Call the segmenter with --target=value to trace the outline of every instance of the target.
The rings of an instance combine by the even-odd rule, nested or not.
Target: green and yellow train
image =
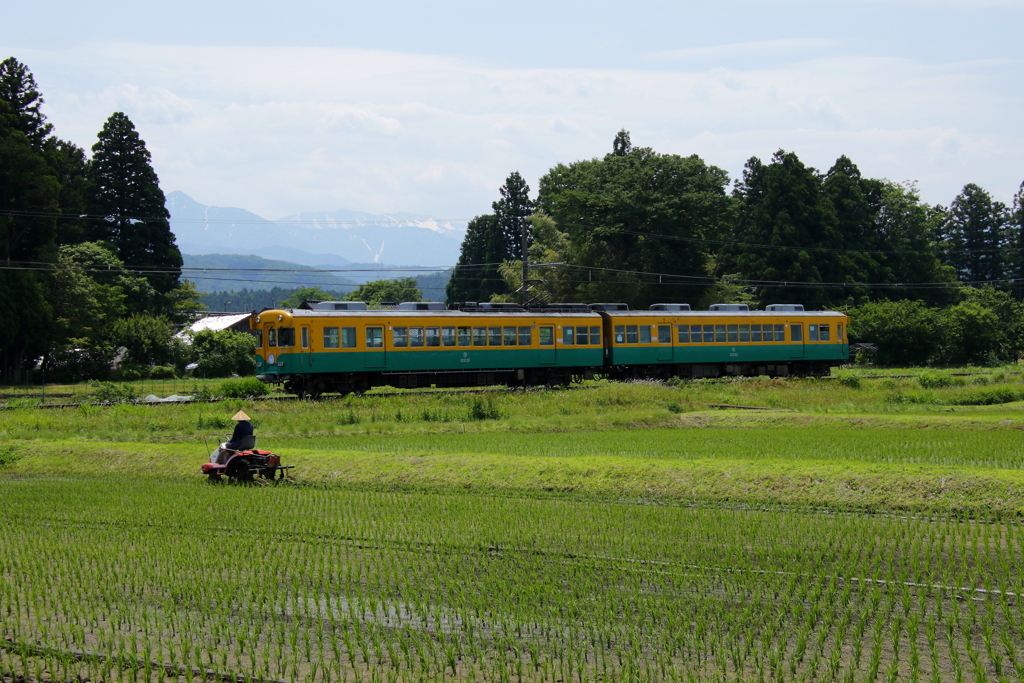
[[[358,302],[322,302],[293,309],[271,309],[252,315],[251,326],[257,338],[256,363],[259,380],[284,384],[286,391],[299,395],[360,392],[376,386],[413,387],[457,387],[501,384],[513,386],[555,385],[597,376],[613,379],[742,376],[819,376],[848,360],[847,315],[837,312],[807,312],[796,306],[776,307],[790,310],[749,311],[735,305],[717,306],[708,311],[691,311],[686,305],[660,305],[658,310],[630,311],[622,304],[556,305],[527,309],[507,304],[461,305],[445,310],[440,304],[406,303],[389,310],[370,310]]]

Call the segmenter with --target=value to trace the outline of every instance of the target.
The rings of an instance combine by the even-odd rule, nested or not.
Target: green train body
[[[375,386],[403,387],[566,384],[576,379],[604,376],[614,379],[685,377],[822,375],[848,360],[847,315],[836,312],[694,311],[484,310],[264,310],[250,319],[257,338],[256,375],[265,382],[284,383],[287,391],[300,395],[364,391]]]

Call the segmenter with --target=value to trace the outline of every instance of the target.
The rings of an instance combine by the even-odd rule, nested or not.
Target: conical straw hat
[[[250,417],[241,410],[230,419],[238,421],[246,420],[244,421],[250,420]]]

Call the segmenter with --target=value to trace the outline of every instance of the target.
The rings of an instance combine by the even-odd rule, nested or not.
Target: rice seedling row
[[[1020,680],[1024,672],[1024,618],[1018,600],[1023,590],[1024,529],[1013,521],[979,514],[969,519],[690,508],[590,500],[498,497],[477,493],[430,493],[284,487],[211,487],[174,478],[0,479],[6,513],[0,524],[0,671],[34,680],[151,681],[219,677],[306,682],[458,680],[517,681],[867,681]]]

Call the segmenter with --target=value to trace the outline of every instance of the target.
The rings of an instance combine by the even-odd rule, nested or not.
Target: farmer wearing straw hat
[[[230,452],[252,447],[246,441],[251,441],[254,434],[254,429],[247,414],[240,410],[230,419],[237,422],[230,440],[222,445],[211,454],[211,462],[223,463],[227,458]]]

